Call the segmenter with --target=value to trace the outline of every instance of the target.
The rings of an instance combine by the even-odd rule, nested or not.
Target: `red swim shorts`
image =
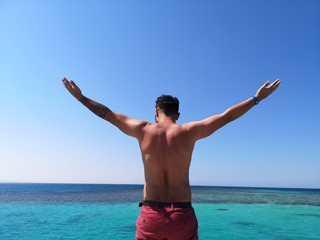
[[[198,240],[198,224],[196,216],[193,207],[176,207],[173,202],[170,207],[155,206],[142,206],[141,211],[136,223],[136,239],[139,240]]]

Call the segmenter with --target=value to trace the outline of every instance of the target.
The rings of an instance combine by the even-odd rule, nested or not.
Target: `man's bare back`
[[[191,201],[191,192],[189,182],[189,170],[194,143],[190,137],[186,127],[177,124],[172,121],[170,117],[166,117],[165,115],[160,113],[159,122],[145,127],[144,134],[140,146],[144,166],[145,176],[144,200],[149,200],[165,202],[184,202]]]

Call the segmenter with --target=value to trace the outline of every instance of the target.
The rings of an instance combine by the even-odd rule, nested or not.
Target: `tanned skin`
[[[146,121],[133,119],[122,114],[114,112],[107,107],[99,103],[84,96],[78,86],[71,80],[64,78],[62,80],[67,90],[79,101],[96,115],[106,120],[118,128],[124,133],[137,139],[140,147],[144,168],[145,181],[144,190],[144,200],[149,200],[163,202],[187,202],[191,201],[191,193],[189,181],[189,169],[193,151],[196,141],[209,136],[221,127],[243,115],[255,105],[254,99],[250,98],[231,107],[221,114],[213,115],[203,120],[186,123],[181,125],[176,123],[179,117],[179,112],[170,116],[165,115],[160,109],[156,109],[156,123],[151,123]],[[267,82],[258,89],[255,96],[259,101],[263,100],[276,90],[280,83],[279,78],[272,83]]]

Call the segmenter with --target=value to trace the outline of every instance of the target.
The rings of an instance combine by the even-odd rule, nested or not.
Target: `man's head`
[[[167,116],[170,116],[176,118],[175,120],[178,119],[179,115],[179,101],[177,98],[170,95],[162,95],[158,97],[156,101],[156,110],[158,110],[162,112]]]

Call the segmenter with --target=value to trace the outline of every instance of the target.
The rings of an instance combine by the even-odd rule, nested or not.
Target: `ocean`
[[[78,184],[7,184],[0,184],[0,240],[88,240],[125,240],[135,239],[135,223],[140,211],[138,204],[142,198],[143,185]],[[204,240],[218,239],[223,240],[243,240],[247,239],[276,240],[311,240],[320,239],[320,189],[288,189],[264,188],[220,187],[192,186],[193,204],[199,223],[199,239]]]

